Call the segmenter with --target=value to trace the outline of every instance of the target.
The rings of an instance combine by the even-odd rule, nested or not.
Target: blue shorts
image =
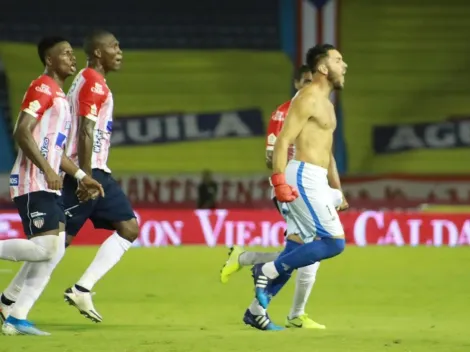
[[[84,203],[79,203],[76,193],[78,183],[76,179],[68,175],[64,177],[62,196],[65,212],[67,217],[66,230],[67,235],[75,236],[80,230],[85,223],[87,219],[91,220],[95,228],[113,230],[115,229],[114,224],[132,219],[136,217],[129,201],[119,185],[109,173],[99,169],[92,169],[93,178],[101,184],[105,193],[105,198],[100,197],[94,200],[90,200]]]
[[[22,223],[24,231],[27,237],[31,237],[40,233],[55,230],[59,228],[59,223],[64,223],[66,222],[64,210],[61,204],[60,198],[57,194],[45,191],[38,191],[15,197],[13,200],[18,210]]]

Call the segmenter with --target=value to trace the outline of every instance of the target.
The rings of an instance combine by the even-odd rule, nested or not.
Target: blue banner
[[[142,145],[205,140],[209,139],[238,138],[258,136],[264,136],[265,131],[262,113],[260,109],[246,109],[248,110],[230,111],[211,113],[197,113],[193,114],[181,113],[154,114],[150,115],[133,116],[116,118],[112,127],[112,135],[111,144],[114,146]]]

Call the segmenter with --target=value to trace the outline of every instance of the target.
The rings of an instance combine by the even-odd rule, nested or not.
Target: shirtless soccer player
[[[313,74],[312,83],[301,89],[292,100],[284,125],[275,143],[273,154],[273,173],[270,179],[278,201],[286,204],[287,239],[285,249],[276,260],[254,266],[252,270],[255,284],[255,295],[260,305],[266,309],[272,297],[271,293],[273,289],[296,269],[308,266],[319,261],[333,257],[342,253],[345,247],[345,235],[331,196],[331,190],[328,184],[328,169],[332,160],[333,133],[336,127],[336,118],[333,105],[329,98],[333,90],[343,88],[346,65],[340,53],[332,45],[324,44],[315,46],[308,51],[306,61]],[[295,143],[295,159],[288,161],[288,147]]]
[[[286,328],[295,328],[324,329],[324,325],[316,323],[305,314],[305,307],[316,279],[316,274],[319,267],[319,262],[300,269],[297,274],[293,305],[285,323]],[[280,252],[261,252],[247,251],[235,245],[230,250],[228,259],[221,272],[221,282],[226,283],[231,275],[239,270],[244,266],[249,266],[274,260],[279,256]],[[291,102],[290,100],[276,108],[272,115],[267,129],[266,148],[266,166],[272,170],[272,154],[275,141],[283,126]],[[261,330],[279,329],[270,320],[264,309],[259,304],[255,298],[251,305],[245,313],[244,322]],[[339,177],[333,157],[329,166],[328,179],[331,189],[331,195],[333,199],[333,204],[340,210],[347,209],[348,205],[342,194]],[[303,65],[295,71],[294,79],[294,85],[297,90],[312,82],[312,73],[307,65]],[[278,202],[273,192],[272,198],[277,210],[284,216],[287,206]],[[292,159],[296,150],[292,144],[289,148],[288,159]],[[276,289],[280,290],[282,286],[276,284]],[[271,292],[273,296],[277,293]]]

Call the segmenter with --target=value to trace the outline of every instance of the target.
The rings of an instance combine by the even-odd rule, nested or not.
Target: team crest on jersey
[[[96,94],[102,95],[106,94],[105,93],[103,89],[103,86],[101,84],[97,83],[95,83],[95,86],[91,88],[91,91]]]
[[[40,110],[41,106],[41,105],[38,100],[33,100],[35,101],[30,102],[28,108],[31,111],[35,113]]]
[[[38,86],[34,89],[37,91],[48,95],[52,95],[51,91],[49,86],[43,83],[43,84],[40,85],[42,86]]]
[[[269,145],[274,145],[275,141],[276,143],[276,138],[275,134],[271,133],[269,136],[268,134],[267,141]]]

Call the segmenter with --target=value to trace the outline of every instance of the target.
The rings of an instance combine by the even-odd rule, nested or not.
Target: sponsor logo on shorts
[[[17,174],[12,174],[14,175],[10,175],[10,186],[18,186],[19,182],[19,175]]]

